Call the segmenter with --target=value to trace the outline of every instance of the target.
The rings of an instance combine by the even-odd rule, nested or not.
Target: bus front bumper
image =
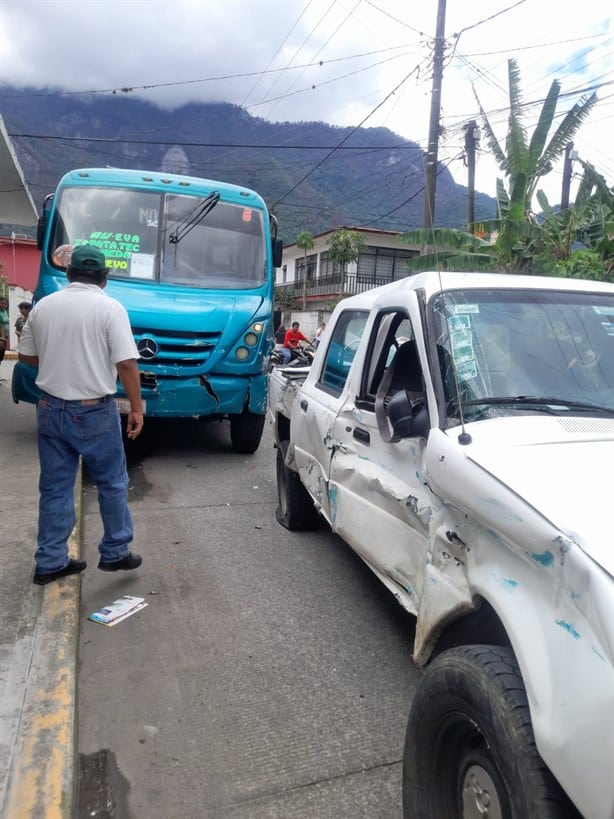
[[[217,417],[240,413],[247,408],[252,414],[266,414],[268,378],[264,373],[253,376],[214,375],[183,378],[157,378],[154,386],[143,385],[141,392],[146,405],[146,415],[150,417],[179,418],[212,416]],[[12,388],[13,400],[36,404],[41,392],[35,383],[37,369],[18,361],[13,369]],[[117,398],[126,398],[121,387],[117,394]]]

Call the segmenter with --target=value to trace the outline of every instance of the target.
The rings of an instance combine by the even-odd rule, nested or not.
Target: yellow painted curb
[[[81,580],[78,576],[70,576],[42,588],[43,599],[34,634],[32,656],[20,722],[19,739],[12,768],[5,805],[7,819],[73,819],[76,790],[76,692]],[[79,557],[82,537],[82,477],[79,469],[75,493],[77,521],[69,543],[71,557]]]

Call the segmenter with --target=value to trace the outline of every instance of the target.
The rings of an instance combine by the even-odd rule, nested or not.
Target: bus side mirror
[[[38,218],[37,227],[37,248],[42,251],[43,245],[44,237],[47,224],[47,213],[45,212]]]
[[[274,238],[272,244],[272,264],[274,268],[278,268],[282,266],[283,247],[283,243],[282,239]]]
[[[44,238],[54,194],[48,194],[44,199],[42,211],[37,223],[37,246],[39,250],[43,249]]]

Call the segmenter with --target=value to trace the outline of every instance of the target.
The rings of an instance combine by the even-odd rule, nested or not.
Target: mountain
[[[28,185],[40,211],[44,196],[52,191],[64,172],[79,167],[113,166],[182,173],[231,182],[257,190],[277,215],[283,240],[291,243],[301,229],[315,234],[341,225],[364,226],[401,231],[421,226],[423,202],[423,153],[419,145],[404,139],[385,128],[341,128],[314,121],[274,123],[249,115],[243,108],[230,104],[189,104],[170,111],[130,96],[66,95],[47,91],[0,86],[0,111],[13,142]],[[447,168],[440,164],[437,182],[436,225],[462,227],[466,220],[466,187],[456,184]],[[495,216],[495,203],[492,198],[477,192],[475,198],[476,220]]]

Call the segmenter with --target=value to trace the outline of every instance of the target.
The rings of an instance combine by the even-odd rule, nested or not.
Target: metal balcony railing
[[[336,273],[332,275],[308,280],[306,293],[308,298],[312,298],[316,296],[347,296],[356,294],[393,281],[393,277],[389,275],[385,276],[381,275],[363,274],[353,272],[342,274]],[[303,290],[303,280],[299,280],[279,284],[275,286],[296,296],[301,297]]]

